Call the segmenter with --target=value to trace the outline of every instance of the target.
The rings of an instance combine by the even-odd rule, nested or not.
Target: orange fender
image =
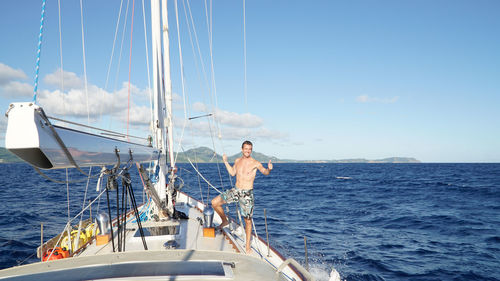
[[[42,262],[43,261],[48,261],[62,259],[63,257],[64,256],[55,249],[50,249],[48,250],[47,250],[43,256]]]

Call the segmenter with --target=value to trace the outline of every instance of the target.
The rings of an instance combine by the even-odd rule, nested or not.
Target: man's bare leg
[[[217,227],[218,229],[222,230],[222,228],[229,224],[229,223],[223,209],[222,205],[226,203],[221,197],[220,195],[216,197],[211,201],[213,209],[214,209],[221,218],[222,220],[221,224]]]
[[[246,229],[246,253],[249,254],[251,253],[251,249],[250,245],[251,239],[252,223],[252,219],[246,218],[245,217]]]

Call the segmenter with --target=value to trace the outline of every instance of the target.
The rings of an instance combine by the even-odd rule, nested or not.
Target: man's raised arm
[[[268,167],[267,169],[263,167],[263,166],[259,161],[259,163],[258,167],[257,167],[260,172],[265,175],[269,175],[271,170],[273,169],[273,165],[270,159],[268,163]]]
[[[233,168],[228,162],[226,154],[223,154],[223,161],[228,172],[231,176],[235,176],[236,174],[236,172],[233,165]]]

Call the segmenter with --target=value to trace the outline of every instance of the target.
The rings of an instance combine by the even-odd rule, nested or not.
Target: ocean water
[[[283,254],[305,264],[305,238],[307,242],[308,266],[318,280],[328,280],[333,268],[339,272],[342,280],[500,280],[500,164],[284,164],[276,163],[270,176],[258,175],[255,182],[256,205],[254,215],[258,234],[265,238],[264,213],[266,209],[270,243]],[[40,242],[40,222],[44,223],[44,236],[48,238],[60,232],[68,216],[67,186],[47,181],[26,164],[2,164],[0,170],[0,268],[38,261],[34,253]],[[179,164],[179,173],[186,182],[183,191],[205,201],[218,193],[210,189],[189,165]],[[86,201],[96,197],[96,181],[91,179],[86,195],[86,181],[69,186],[71,216],[75,216],[81,208],[84,196]],[[232,183],[222,164],[199,164],[198,168],[214,186],[228,188]],[[133,167],[132,172],[137,201],[142,202],[141,184]],[[65,178],[65,170],[47,172],[50,176],[61,180]],[[79,172],[69,170],[70,180],[86,180]],[[106,202],[101,199],[100,205],[93,208],[94,215]],[[229,206],[230,214],[234,216],[234,206]],[[84,218],[90,215],[86,211]],[[95,167],[93,173],[99,172]]]

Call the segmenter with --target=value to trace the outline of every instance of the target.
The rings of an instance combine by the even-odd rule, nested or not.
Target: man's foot
[[[246,248],[246,253],[247,255],[252,253],[252,252],[251,248]]]
[[[219,231],[222,231],[223,228],[229,224],[229,223],[230,222],[227,221],[223,222],[218,226],[215,228]]]

